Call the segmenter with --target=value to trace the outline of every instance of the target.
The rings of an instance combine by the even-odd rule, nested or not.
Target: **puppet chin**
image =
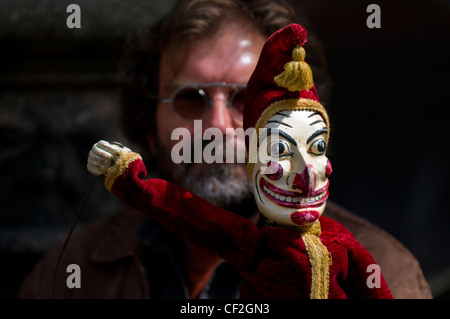
[[[318,211],[314,210],[300,210],[302,211],[297,211],[292,213],[290,216],[292,222],[298,225],[302,226],[306,226],[314,224],[319,218],[320,217],[320,213]]]

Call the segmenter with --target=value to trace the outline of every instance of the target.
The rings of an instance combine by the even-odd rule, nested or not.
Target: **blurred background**
[[[450,171],[448,158],[450,145],[448,132],[450,32],[449,1],[423,0],[342,0],[338,2],[322,0],[297,0],[294,4],[303,24],[323,42],[330,74],[334,84],[328,105],[332,125],[330,157],[333,166],[330,199],[371,221],[399,239],[418,258],[435,298],[450,298],[450,208],[445,204],[449,190]],[[114,140],[133,147],[122,135],[118,119],[118,63],[126,37],[150,25],[173,5],[174,0],[98,0],[94,1],[80,0],[0,0],[0,298],[16,298],[22,279],[46,251],[64,240],[91,178],[85,168],[87,155],[93,143],[101,139]],[[77,228],[121,210],[122,205],[97,182],[92,192]],[[81,9],[81,29],[70,29],[66,27],[67,5],[77,3]],[[377,3],[381,9],[381,29],[369,29],[366,24],[367,5]]]

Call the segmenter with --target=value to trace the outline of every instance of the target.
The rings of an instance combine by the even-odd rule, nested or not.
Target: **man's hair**
[[[123,132],[128,139],[142,148],[141,153],[147,149],[149,134],[156,134],[155,112],[157,100],[160,61],[162,52],[166,50],[172,54],[180,54],[173,47],[179,47],[183,44],[188,44],[200,39],[213,36],[225,19],[240,18],[266,37],[278,30],[291,23],[297,23],[297,17],[291,6],[282,0],[179,0],[168,14],[152,26],[127,40],[120,66],[122,84],[121,91],[121,118]],[[309,34],[308,62],[313,69],[317,90],[321,93],[320,76],[327,79],[323,82],[328,82],[328,77],[324,66],[324,56],[320,43]],[[321,70],[315,70],[315,65],[319,65]],[[321,95],[321,103],[325,102]]]

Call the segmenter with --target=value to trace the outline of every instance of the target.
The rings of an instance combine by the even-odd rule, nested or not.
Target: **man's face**
[[[161,177],[184,187],[218,206],[225,207],[232,205],[238,205],[242,200],[253,196],[251,184],[249,180],[245,163],[208,164],[204,163],[187,163],[175,164],[171,158],[171,148],[181,140],[171,140],[171,134],[175,128],[186,128],[191,133],[191,140],[181,141],[189,146],[194,144],[194,136],[201,139],[204,131],[209,128],[216,127],[222,132],[224,142],[227,128],[242,128],[242,121],[232,115],[227,105],[229,90],[225,88],[211,88],[206,92],[211,102],[211,107],[207,109],[202,118],[202,132],[194,132],[194,120],[185,120],[176,114],[169,103],[159,103],[156,110],[157,135],[150,146],[156,151],[158,166]],[[235,84],[246,84],[256,65],[265,39],[262,35],[239,24],[232,22],[222,26],[215,35],[192,43],[179,72],[174,71],[169,52],[163,52],[161,59],[159,89],[159,98],[171,98],[173,92],[179,87],[188,83],[212,83],[223,82]],[[245,153],[245,145],[243,141],[236,141],[235,152]],[[203,141],[203,146],[210,141]]]
[[[285,225],[310,226],[316,222],[324,210],[328,194],[328,177],[331,173],[331,164],[325,155],[327,143],[327,127],[319,113],[308,111],[284,111],[278,113],[271,118],[265,126],[265,131],[261,134],[258,147],[260,156],[255,164],[252,176],[256,202],[261,213],[270,220]]]

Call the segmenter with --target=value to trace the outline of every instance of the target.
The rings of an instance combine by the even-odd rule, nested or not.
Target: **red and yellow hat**
[[[264,127],[270,118],[279,112],[287,110],[305,110],[317,112],[321,115],[325,123],[329,129],[329,120],[327,112],[320,102],[313,80],[312,72],[308,64],[304,61],[306,53],[303,46],[307,41],[307,30],[299,24],[291,24],[277,31],[268,38],[263,48],[255,69],[247,85],[243,124],[245,130],[251,127],[255,128],[257,132]],[[251,173],[253,166],[249,160],[249,172]],[[247,142],[247,150],[249,146]]]

